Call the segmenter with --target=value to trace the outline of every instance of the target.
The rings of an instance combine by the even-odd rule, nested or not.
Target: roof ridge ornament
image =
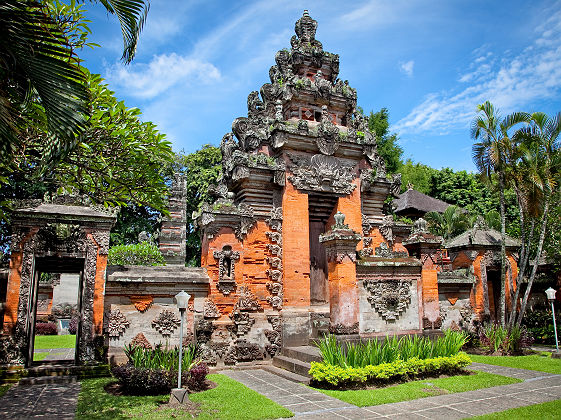
[[[303,13],[303,15],[295,24],[295,30],[296,36],[291,37],[291,45],[294,50],[303,49],[311,47],[312,49],[316,48],[321,51],[323,47],[321,43],[315,39],[318,22],[309,16],[307,8]]]

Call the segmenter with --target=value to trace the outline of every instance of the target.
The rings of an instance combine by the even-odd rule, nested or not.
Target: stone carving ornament
[[[364,286],[370,294],[367,298],[368,301],[381,316],[385,321],[395,321],[402,313],[406,311],[411,300],[411,288],[412,282],[409,280],[394,280],[382,281],[364,280]]]
[[[115,309],[110,312],[107,325],[106,330],[110,338],[117,338],[128,328],[130,324],[126,317],[121,313],[119,309]]]
[[[248,333],[255,322],[255,319],[251,318],[249,313],[245,312],[241,312],[237,310],[235,310],[229,315],[234,324],[229,326],[228,327],[234,337],[239,337]]]
[[[164,309],[152,322],[152,327],[156,329],[159,333],[166,337],[171,336],[176,328],[180,325],[180,320],[175,313],[170,310]]]
[[[149,295],[138,295],[134,296],[130,296],[131,303],[132,303],[139,312],[144,312],[152,305],[153,301],[153,297]]]
[[[206,318],[218,318],[222,315],[220,311],[216,305],[210,298],[206,298],[204,302],[203,312],[203,316]]]
[[[297,189],[321,192],[328,192],[346,195],[350,194],[356,187],[352,182],[355,176],[354,169],[354,164],[346,163],[339,159],[332,156],[322,155],[315,155],[310,157],[303,155],[287,154],[292,163],[289,167],[293,175],[289,176],[289,179]]]
[[[213,257],[218,260],[219,274],[219,280],[217,284],[217,289],[225,295],[229,295],[235,288],[235,263],[239,260],[240,256],[239,251],[233,251],[231,246],[225,245],[222,249],[222,251],[213,251]]]
[[[239,297],[234,307],[234,311],[238,310],[243,311],[257,311],[263,309],[260,304],[256,296],[250,291],[248,287],[244,286],[240,287]]]

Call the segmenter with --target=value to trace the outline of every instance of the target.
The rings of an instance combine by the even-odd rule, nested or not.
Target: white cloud
[[[405,62],[401,62],[399,66],[401,72],[405,74],[406,76],[411,77],[413,76],[414,61],[412,60]]]
[[[186,85],[194,83],[208,83],[220,79],[221,75],[219,71],[213,64],[196,59],[179,55],[175,53],[168,54],[154,55],[152,59],[148,64],[136,63],[126,67],[120,64],[116,64],[106,70],[106,78],[113,84],[127,89],[129,95],[141,98],[154,98],[176,85]]]
[[[561,11],[553,14],[541,28],[534,42],[516,55],[511,55],[507,52],[500,60],[493,59],[492,54],[475,51],[475,56],[466,73],[459,76],[459,81],[463,83],[459,89],[431,93],[405,117],[399,121],[391,128],[400,133],[430,133],[435,134],[466,128],[475,115],[477,104],[489,100],[505,114],[518,110],[534,111],[527,108],[535,101],[550,98],[557,98],[561,89]]]

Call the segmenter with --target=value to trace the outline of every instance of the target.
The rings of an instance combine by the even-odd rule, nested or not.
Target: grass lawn
[[[506,419],[510,420],[515,419],[530,419],[530,418],[543,420],[556,419],[561,419],[561,400],[556,400],[550,402],[512,409],[496,413],[475,417],[477,419]]]
[[[539,371],[556,374],[561,374],[561,359],[552,359],[550,354],[546,355],[511,356],[491,356],[473,355],[469,355],[473,362],[485,363],[486,364],[502,366]]]
[[[159,407],[160,404],[169,400],[169,395],[153,396],[115,396],[108,394],[104,391],[104,386],[116,380],[112,378],[87,379],[81,382],[82,386],[79,396],[76,416],[77,420],[146,418],[152,420],[173,418],[178,419],[192,419],[191,414],[180,409]],[[207,377],[218,384],[217,388],[190,395],[190,400],[201,404],[198,419],[204,420],[211,419],[272,419],[292,416],[291,412],[263,396],[239,383],[223,375],[215,374]]]
[[[318,390],[330,396],[360,407],[390,403],[410,400],[437,395],[468,391],[495,386],[504,385],[521,382],[521,380],[482,372],[477,372],[473,375],[462,375],[445,378],[423,380],[419,380],[382,388],[366,390],[349,390],[345,391],[331,390]]]
[[[35,337],[34,348],[37,349],[66,348],[75,348],[76,336],[74,335],[36,335]]]

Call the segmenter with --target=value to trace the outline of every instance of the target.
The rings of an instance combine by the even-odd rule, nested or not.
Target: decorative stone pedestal
[[[342,212],[338,212],[334,217],[335,223],[328,233],[320,235],[319,240],[325,246],[328,260],[328,269],[330,312],[330,332],[336,334],[357,334],[359,329],[359,316],[358,293],[356,277],[356,246],[361,239],[360,235],[344,224],[345,216]]]
[[[189,402],[188,391],[187,389],[181,388],[175,388],[171,390],[171,392],[169,404],[173,406],[180,405],[182,405],[188,402]]]
[[[554,351],[553,353],[552,351],[552,356],[550,357],[554,358],[561,359],[561,351]]]

